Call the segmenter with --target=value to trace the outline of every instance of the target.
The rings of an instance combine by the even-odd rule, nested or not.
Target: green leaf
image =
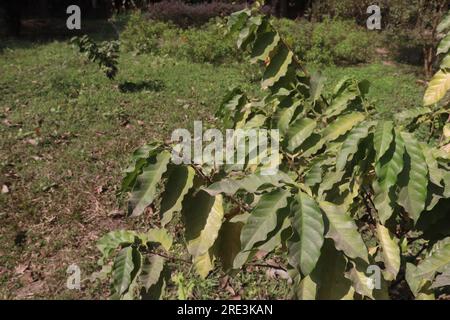
[[[447,54],[443,59],[440,66],[440,69],[447,71],[448,71],[449,68],[450,70],[450,54]]]
[[[400,192],[398,200],[399,203],[406,211],[416,223],[419,218],[421,213],[424,211],[428,192],[427,188],[428,186],[428,170],[426,165],[426,161],[419,142],[409,133],[402,132],[401,135],[404,140],[407,153],[410,159],[407,173],[406,181],[403,181],[404,186]]]
[[[120,295],[121,295],[127,291],[131,283],[132,279],[132,273],[135,267],[133,260],[133,255],[134,247],[129,246],[122,249],[118,254],[115,259],[113,266],[113,282],[115,291]]]
[[[368,297],[374,299],[373,293],[373,289],[368,285],[371,283],[372,279],[366,275],[367,265],[368,264],[351,262],[352,266],[349,271],[345,272],[345,277],[351,281],[353,287],[357,293],[364,297]]]
[[[422,284],[421,283],[421,279],[420,279],[416,276],[417,266],[411,263],[406,263],[406,267],[405,278],[407,282],[409,287],[414,295],[417,295],[418,291],[419,291]]]
[[[184,198],[193,185],[195,175],[195,171],[192,167],[188,166],[177,166],[171,173],[162,196],[161,208],[160,212],[162,217],[161,222],[162,226],[164,226],[171,221],[174,213],[176,212],[180,212],[182,208],[182,202]]]
[[[268,185],[276,187],[280,187],[286,183],[292,183],[292,179],[286,174],[280,171],[276,174],[272,175],[263,175],[260,173],[251,174],[238,179],[239,178],[228,178],[214,183],[203,190],[213,196],[218,194],[223,193],[227,195],[233,195],[240,190],[244,190],[250,193],[254,193],[262,187]]]
[[[310,95],[313,102],[315,102],[319,99],[321,95],[326,81],[326,77],[322,75],[323,74],[319,71],[313,74],[310,79]]]
[[[445,54],[449,52],[450,48],[450,34],[449,34],[445,36],[440,42],[437,49],[437,55],[441,54]]]
[[[430,289],[435,289],[437,288],[450,286],[450,268],[449,270],[437,276],[434,281]]]
[[[117,230],[108,233],[101,238],[97,243],[97,247],[102,254],[103,257],[100,261],[101,264],[103,264],[104,260],[108,259],[111,255],[113,251],[121,245],[130,244],[134,243],[137,235],[134,231],[121,230]]]
[[[385,223],[391,216],[393,212],[394,203],[393,194],[393,188],[396,184],[399,176],[403,169],[404,163],[405,144],[400,133],[396,131],[395,138],[395,145],[391,147],[389,152],[383,156],[376,164],[375,169],[377,176],[377,180],[374,184],[375,195],[374,199],[374,203],[378,213],[381,223]]]
[[[162,297],[166,287],[166,285],[170,279],[171,273],[167,265],[164,265],[162,270],[161,270],[159,278],[158,277],[157,282],[150,286],[149,286],[147,291],[141,291],[141,300],[160,300]],[[152,278],[156,275],[158,270],[152,270]],[[155,280],[148,278],[150,285]],[[159,267],[155,264],[154,269],[156,269]],[[141,273],[144,274],[144,269]],[[149,272],[150,270],[145,271]]]
[[[244,9],[233,13],[229,16],[229,18],[227,24],[230,33],[233,33],[238,31],[242,29],[247,21],[251,14],[251,11],[247,8]]]
[[[143,168],[147,163],[147,159],[156,154],[156,153],[160,147],[160,143],[154,143],[152,144],[148,144],[141,147],[134,152],[132,158],[131,165],[124,171],[125,175],[122,181],[121,192],[126,192],[130,191],[133,187],[135,183],[137,178],[141,173]]]
[[[262,195],[258,203],[251,213],[247,221],[242,230],[241,237],[241,251],[248,251],[252,249],[256,243],[266,240],[268,234],[276,228],[277,224],[277,210],[287,207],[287,199],[290,193],[280,188],[269,193]]]
[[[224,271],[228,271],[233,269],[233,262],[235,258],[241,249],[240,237],[241,231],[244,225],[244,222],[234,222],[228,221],[223,223],[217,241],[217,249],[216,254],[220,260]]]
[[[172,236],[168,233],[166,229],[164,229],[154,228],[149,230],[146,235],[147,237],[147,241],[149,242],[158,243],[167,251],[169,251],[172,245],[173,241],[173,240]]]
[[[287,74],[288,68],[292,61],[293,53],[288,49],[284,46],[278,46],[278,50],[276,54],[272,58],[263,75],[262,88],[266,89],[274,85],[281,78]]]
[[[397,120],[402,122],[411,121],[414,119],[426,114],[431,113],[431,109],[427,107],[416,107],[416,108],[404,110],[395,116]]]
[[[299,281],[298,285],[294,285],[294,294],[296,299],[301,300],[314,300],[316,299],[317,289],[318,291],[317,284],[310,278],[312,277],[308,275]]]
[[[450,73],[443,70],[439,70],[434,76],[431,80],[425,93],[424,98],[424,106],[429,106],[434,104],[440,101],[445,95],[450,88]]]
[[[145,167],[141,175],[137,179],[137,184],[134,189],[130,201],[130,206],[132,209],[131,217],[135,217],[141,215],[148,206],[153,203],[156,193],[156,188],[166,170],[171,158],[171,153],[167,151],[162,151],[156,158],[156,162]]]
[[[251,16],[247,21],[246,25],[241,31],[239,34],[238,38],[237,43],[238,48],[245,50],[245,49],[249,43],[251,43],[254,39],[254,34],[258,28],[263,22],[262,16]]]
[[[347,214],[343,208],[328,202],[323,201],[318,204],[325,213],[329,221],[329,229],[326,237],[334,240],[335,245],[338,250],[342,250],[347,256],[354,259],[359,257],[368,263],[368,254],[367,249],[358,231],[355,221]]]
[[[394,138],[393,131],[393,121],[380,121],[378,124],[374,134],[374,147],[376,152],[376,156],[375,161],[379,161],[382,156],[388,151],[392,142]]]
[[[349,103],[356,99],[359,95],[359,90],[354,80],[350,79],[344,79],[336,88],[334,97],[330,105],[324,113],[329,117],[333,117],[338,115],[348,108]]]
[[[203,191],[199,191],[195,197],[190,202],[188,207],[183,212],[183,216],[186,228],[185,237],[187,241],[187,246],[189,253],[195,257],[198,257],[207,253],[217,239],[219,231],[221,227],[224,214],[223,203],[223,199],[221,195],[212,196]]]
[[[339,153],[336,160],[336,171],[340,171],[344,169],[347,162],[358,150],[358,147],[361,141],[368,136],[369,129],[372,127],[373,123],[362,122],[362,123],[355,127],[350,131],[348,136],[342,145]]]
[[[313,165],[310,170],[306,173],[305,178],[305,183],[306,185],[311,187],[321,182],[322,182],[322,177],[323,171],[321,165],[321,163],[316,163],[318,164]]]
[[[344,277],[344,274],[346,270],[346,259],[342,252],[336,250],[331,240],[326,239],[322,248],[320,257],[315,270],[311,274],[310,276],[313,282],[317,284],[318,292],[317,290],[316,300],[344,300],[353,299],[353,295],[354,291],[351,286],[351,281]]]
[[[211,253],[209,249],[208,251],[198,256],[194,256],[194,265],[195,269],[202,279],[205,279],[214,267],[214,258]]]
[[[296,121],[290,126],[287,132],[288,145],[287,148],[290,152],[294,152],[306,139],[310,137],[314,130],[316,126],[316,121],[308,118],[304,118]]]
[[[280,135],[283,136],[287,133],[290,127],[290,124],[298,105],[294,105],[288,108],[278,109],[277,118],[276,117],[277,123],[276,127],[280,130]]]
[[[378,224],[377,227],[377,236],[381,247],[383,260],[386,272],[390,275],[387,277],[385,276],[386,280],[395,280],[400,269],[401,256],[400,255],[399,239],[397,239],[394,235],[390,233],[388,229],[382,225]]]
[[[326,143],[337,139],[337,138],[351,130],[354,126],[363,121],[365,117],[363,113],[355,112],[349,114],[338,117],[336,120],[328,125],[323,132],[323,136],[322,140]]]
[[[322,213],[316,202],[310,196],[300,191],[299,193],[295,198],[291,211],[293,212],[292,223],[294,234],[289,241],[289,263],[293,266],[297,267],[298,266],[303,275],[307,275],[311,273],[315,266],[319,258],[322,245],[324,241],[324,223]]]
[[[152,255],[150,258],[146,259],[143,265],[141,273],[139,277],[140,284],[148,291],[157,284],[161,276],[161,274],[164,268],[164,258],[160,256],[156,255]]]
[[[257,34],[257,37],[252,50],[250,63],[254,63],[258,61],[265,61],[270,56],[271,52],[275,49],[279,42],[280,38],[277,32],[269,31],[271,32],[266,32]]]
[[[416,277],[421,277],[430,278],[437,272],[442,272],[445,270],[450,268],[450,238],[447,238],[437,243],[434,247],[432,251],[417,267],[415,274]]]
[[[441,187],[443,186],[442,182],[444,178],[444,174],[441,170],[438,165],[438,163],[433,153],[431,148],[426,144],[425,143],[421,143],[421,147],[426,160],[426,163],[428,168],[430,179],[430,181],[436,185]]]
[[[445,31],[450,28],[450,11],[443,19],[439,24],[437,28],[437,32],[441,33]]]

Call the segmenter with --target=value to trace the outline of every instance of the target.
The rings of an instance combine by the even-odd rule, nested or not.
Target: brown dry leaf
[[[291,279],[287,271],[281,269],[273,268],[268,268],[266,272],[266,276],[270,279],[280,279],[289,280]]]
[[[38,140],[36,139],[27,139],[26,142],[27,143],[31,145],[36,146],[38,145]]]
[[[7,185],[3,185],[1,191],[2,194],[6,194],[9,193],[9,189]]]
[[[220,289],[225,289],[229,283],[229,277],[230,276],[227,275],[223,276],[223,277],[219,279],[219,285]]]
[[[29,285],[23,287],[16,292],[16,298],[19,299],[24,299],[33,297],[36,294],[42,291],[45,285],[44,281],[37,281],[35,282],[34,282]]]
[[[97,186],[95,190],[97,194],[102,194],[105,190],[106,192],[106,188],[103,186]]]
[[[24,274],[24,273],[29,267],[30,263],[29,262],[24,264],[18,264],[20,265],[16,266],[14,270],[15,274],[20,275]]]
[[[236,293],[234,289],[228,284],[225,289],[228,293],[230,293],[231,296],[236,296]]]

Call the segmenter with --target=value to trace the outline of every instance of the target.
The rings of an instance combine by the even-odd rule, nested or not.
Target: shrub
[[[347,20],[340,20],[327,18],[322,22],[313,24],[303,20],[297,21],[293,21],[285,19],[276,20],[273,24],[280,30],[280,34],[285,37],[287,42],[296,54],[310,62],[323,65],[334,64],[354,64],[368,62],[373,58],[376,45],[380,42],[380,37],[377,33],[368,31],[358,26],[354,22]]]
[[[121,40],[124,50],[131,51],[140,54],[146,53],[161,54],[166,54],[173,57],[182,58],[201,63],[218,63],[235,60],[240,57],[231,38],[224,36],[224,30],[220,27],[221,19],[213,20],[202,26],[183,29],[177,27],[169,22],[164,22],[145,19],[140,13],[134,13],[130,18],[121,36]]]
[[[304,20],[297,20],[297,21],[281,18],[283,19],[274,19],[273,23],[279,32],[283,37],[287,43],[292,49],[299,57],[304,58],[309,50],[311,49],[311,39],[313,28],[312,24]]]
[[[173,23],[184,28],[191,26],[199,26],[208,23],[212,18],[219,17],[225,17],[235,11],[240,10],[244,7],[244,4],[239,4],[216,1],[210,3],[188,4],[178,0],[167,0],[148,5],[148,16],[150,19]]]
[[[160,42],[166,32],[174,29],[174,26],[168,23],[144,19],[144,18],[140,12],[136,12],[131,14],[130,18],[124,29],[120,37],[123,48],[127,51],[131,51],[137,53],[143,53],[158,52],[160,48]]]
[[[252,156],[253,150],[245,148],[243,165],[230,167],[219,163],[172,163],[172,151],[180,152],[178,142],[146,144],[133,154],[131,165],[125,172],[121,190],[122,194],[130,193],[129,212],[132,217],[141,216],[150,207],[153,228],[145,232],[118,230],[108,233],[97,242],[101,255],[102,275],[111,279],[112,299],[160,298],[170,280],[170,274],[182,261],[191,265],[200,277],[205,278],[218,266],[231,276],[246,269],[246,265],[262,258],[256,256],[259,251],[281,255],[281,265],[291,280],[293,297],[306,300],[367,299],[433,299],[446,296],[450,264],[450,232],[448,210],[450,199],[450,152],[417,140],[414,131],[409,131],[394,121],[377,120],[376,111],[366,102],[369,82],[343,78],[331,93],[323,91],[325,79],[318,74],[310,76],[266,18],[257,15],[257,10],[246,10],[233,15],[230,24],[231,29],[240,30],[238,47],[250,49],[252,63],[261,63],[265,69],[260,90],[265,94],[262,100],[251,98],[237,87],[228,93],[217,113],[226,128],[239,129],[279,129],[280,151],[273,152],[278,159],[270,164]],[[441,70],[431,84],[425,99],[426,106],[440,101],[447,90],[450,76],[447,72],[448,60],[444,59]],[[181,260],[172,248],[176,240],[185,245],[191,261]],[[450,29],[450,13],[441,26],[442,31]],[[170,232],[175,229],[184,231],[183,237],[174,238]],[[264,174],[273,164],[281,169],[271,175]],[[448,54],[449,48],[444,41],[441,45],[442,53]],[[177,224],[181,219],[184,229]]]
[[[229,37],[224,36],[224,32],[215,22],[211,22],[200,28],[191,28],[182,32],[182,39],[185,45],[181,45],[178,54],[184,56],[192,61],[202,63],[206,62],[213,63],[218,63],[228,61],[232,61],[240,58],[240,56],[235,48],[234,41]]]

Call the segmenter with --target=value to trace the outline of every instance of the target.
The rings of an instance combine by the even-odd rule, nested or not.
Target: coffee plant
[[[264,163],[251,161],[251,151],[246,149],[246,161],[243,167],[207,163],[175,164],[171,159],[176,143],[151,143],[140,148],[133,154],[131,166],[126,170],[121,189],[123,195],[130,194],[129,213],[133,218],[152,211],[152,224],[158,226],[145,232],[119,230],[110,232],[99,240],[97,246],[101,253],[102,276],[111,280],[112,297],[123,299],[161,298],[170,277],[170,263],[176,254],[172,248],[174,240],[170,232],[171,225],[181,220],[183,224],[183,240],[177,246],[186,247],[194,268],[201,277],[207,277],[214,268],[221,268],[225,273],[236,274],[253,260],[259,251],[280,254],[292,281],[292,297],[300,299],[386,299],[403,297],[421,299],[433,299],[445,294],[446,286],[450,285],[450,153],[421,141],[407,127],[393,120],[381,120],[366,98],[370,83],[347,78],[339,82],[331,93],[324,92],[325,78],[319,73],[310,75],[267,18],[256,7],[231,14],[228,23],[230,31],[239,33],[237,46],[249,53],[251,63],[260,63],[264,71],[261,86],[263,99],[252,98],[237,87],[228,93],[217,113],[225,128],[242,129],[278,129],[280,134],[279,171],[273,175],[263,175]],[[425,98],[426,105],[434,104],[450,86],[445,59],[442,68],[431,83]],[[447,28],[450,22],[448,17],[442,28]]]
[[[108,79],[114,79],[117,74],[118,70],[117,63],[118,65],[119,41],[105,41],[99,44],[95,43],[89,36],[85,35],[81,37],[74,37],[69,41],[78,48],[80,52],[84,54],[90,61],[98,64],[102,72],[104,72]]]
[[[446,145],[449,150],[450,134],[450,121],[449,100],[445,98],[446,94],[450,89],[450,11],[437,27],[437,31],[442,37],[437,49],[436,55],[441,58],[439,69],[432,78],[425,93],[424,98],[423,107],[404,111],[399,115],[400,119],[407,120],[412,127],[424,124],[430,126],[430,136],[442,134],[439,143],[442,147]]]

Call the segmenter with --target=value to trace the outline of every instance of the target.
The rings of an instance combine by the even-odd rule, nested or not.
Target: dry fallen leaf
[[[25,263],[27,264],[20,264],[14,269],[15,273],[15,274],[20,275],[24,274],[24,272],[28,269],[29,265],[29,263]]]
[[[1,191],[2,194],[6,194],[9,193],[9,187],[8,189],[7,185],[3,185]]]

